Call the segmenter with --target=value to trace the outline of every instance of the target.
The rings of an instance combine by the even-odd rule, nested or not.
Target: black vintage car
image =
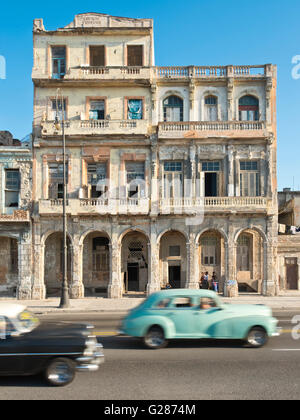
[[[23,375],[32,375],[43,373],[49,384],[56,386],[63,386],[72,382],[75,376],[76,371],[97,371],[104,358],[102,350],[102,345],[97,343],[97,339],[92,333],[93,327],[85,324],[49,323],[42,323],[23,306],[16,304],[0,304],[0,376]]]

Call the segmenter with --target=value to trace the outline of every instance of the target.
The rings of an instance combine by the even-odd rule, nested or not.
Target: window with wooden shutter
[[[237,270],[240,271],[249,271],[250,269],[250,246],[251,242],[250,241],[250,237],[246,235],[240,235],[237,242]]]
[[[19,205],[20,180],[20,174],[19,170],[8,169],[6,170],[5,171],[5,207],[16,207],[16,209]]]
[[[217,265],[217,239],[214,237],[206,237],[201,240],[201,257],[202,265],[207,266],[213,266]]]
[[[214,96],[207,96],[205,99],[205,113],[204,117],[205,121],[217,121],[218,119],[218,101],[216,97]]]
[[[89,50],[90,54],[90,66],[95,67],[104,67],[105,65],[105,46],[101,45],[103,46],[90,46]]]
[[[246,197],[254,197],[260,195],[260,174],[258,168],[258,161],[240,161],[240,195]]]
[[[183,198],[183,166],[182,162],[178,161],[170,161],[164,163],[164,198]]]
[[[163,102],[164,122],[178,122],[183,121],[183,100],[180,98],[174,95],[172,95],[165,99]]]
[[[132,46],[127,46],[127,66],[135,66],[142,67],[143,65],[143,46],[141,45],[130,45]]]

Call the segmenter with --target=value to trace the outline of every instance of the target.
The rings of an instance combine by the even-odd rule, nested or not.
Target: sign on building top
[[[65,28],[98,28],[121,27],[152,27],[152,19],[137,19],[120,17],[116,17],[104,14],[94,13],[88,13],[76,15],[74,21],[69,25]]]

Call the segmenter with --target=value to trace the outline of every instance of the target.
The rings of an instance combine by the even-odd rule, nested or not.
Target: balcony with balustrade
[[[260,213],[267,214],[272,205],[272,201],[265,197],[198,197],[196,198],[188,197],[182,198],[163,198],[159,199],[158,203],[147,198],[101,199],[68,199],[66,208],[69,215],[76,216],[92,216],[115,215],[149,215],[151,211],[163,215],[178,215],[201,216],[208,214],[215,214],[220,213],[225,214],[246,213]],[[63,199],[41,199],[39,202],[39,214],[42,216],[61,216],[63,209]]]
[[[221,214],[248,213],[267,213],[272,204],[272,201],[265,197],[198,197],[196,198],[188,197],[182,198],[164,198],[159,201],[159,209],[160,214],[178,214],[176,215],[184,214],[198,216],[203,216],[206,214],[223,213]]]
[[[137,135],[142,135],[144,136],[148,135],[149,123],[145,120],[69,120],[64,122],[65,134],[67,136],[89,136],[126,135],[132,136]],[[49,137],[61,136],[62,132],[61,128],[58,130],[53,121],[41,121],[41,133],[42,137]]]
[[[91,199],[68,199],[66,208],[67,214],[75,216],[84,216],[119,215],[145,215],[149,214],[150,208],[150,201],[148,198],[138,199],[133,198],[115,199],[110,199],[95,198]],[[62,215],[63,209],[63,199],[41,199],[39,202],[39,214],[43,216],[53,216]]]
[[[262,79],[268,77],[272,77],[273,73],[273,65],[253,65],[255,66],[246,65],[244,66],[173,66],[157,67],[153,68],[153,77],[158,80],[185,80],[192,79],[196,80],[211,79],[215,80],[218,79],[232,78],[239,79]]]
[[[171,139],[182,138],[205,138],[210,137],[214,138],[221,137],[252,138],[267,138],[269,134],[266,126],[266,122],[262,121],[214,121],[212,122],[162,122],[158,124],[158,134],[159,138]]]

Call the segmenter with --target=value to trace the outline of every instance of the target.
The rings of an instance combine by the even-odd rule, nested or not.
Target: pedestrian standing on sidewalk
[[[213,272],[212,279],[212,288],[217,294],[218,292],[218,282],[217,277],[215,272]]]

